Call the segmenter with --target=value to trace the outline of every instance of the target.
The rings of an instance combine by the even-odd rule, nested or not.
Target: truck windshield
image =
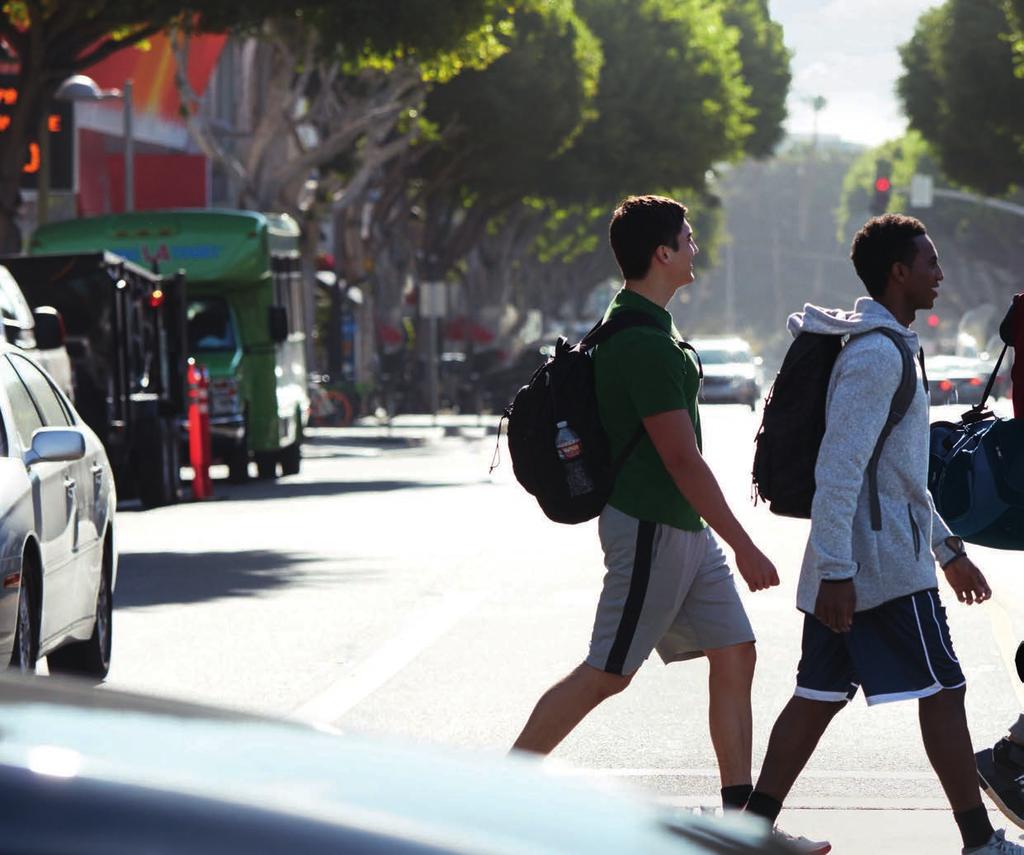
[[[231,315],[226,301],[222,298],[205,298],[189,301],[187,309],[187,333],[190,352],[205,351],[234,351],[236,347],[236,338]]]

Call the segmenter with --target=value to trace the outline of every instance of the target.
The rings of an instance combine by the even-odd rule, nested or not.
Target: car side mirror
[[[66,337],[63,320],[59,312],[51,306],[41,306],[33,311],[36,345],[41,350],[57,349],[64,346]]]
[[[288,333],[287,311],[285,307],[281,306],[271,306],[268,310],[269,333],[271,340],[275,343],[279,343],[283,342],[287,339]]]
[[[45,427],[36,430],[33,435],[31,447],[25,457],[25,465],[30,466],[40,462],[69,461],[81,459],[85,454],[85,440],[83,434],[78,431],[65,428],[49,428]]]

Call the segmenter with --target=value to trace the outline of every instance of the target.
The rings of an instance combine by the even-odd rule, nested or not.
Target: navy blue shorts
[[[833,632],[812,615],[805,614],[800,662],[798,666],[796,697],[833,702],[851,700],[862,685],[867,704],[926,697],[942,690],[963,687],[966,681],[952,647],[945,610],[940,601],[937,589],[929,589],[889,601],[875,608],[855,613],[850,632],[840,634]]]

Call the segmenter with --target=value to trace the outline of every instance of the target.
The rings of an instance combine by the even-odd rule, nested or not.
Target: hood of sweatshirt
[[[787,324],[788,329],[794,337],[804,332],[838,335],[856,335],[885,326],[906,337],[913,352],[919,348],[917,334],[904,326],[882,305],[870,297],[865,296],[858,299],[852,311],[825,308],[805,303],[804,310],[790,315]]]

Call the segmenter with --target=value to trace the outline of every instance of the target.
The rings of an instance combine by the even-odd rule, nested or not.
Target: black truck
[[[102,440],[113,467],[119,498],[138,498],[145,508],[173,503],[180,497],[179,452],[187,407],[186,366],[187,358],[184,275],[160,276],[107,251],[87,253],[0,257],[0,262],[14,277],[31,306],[54,306],[64,320],[67,350],[72,365],[75,406],[84,420]]]

